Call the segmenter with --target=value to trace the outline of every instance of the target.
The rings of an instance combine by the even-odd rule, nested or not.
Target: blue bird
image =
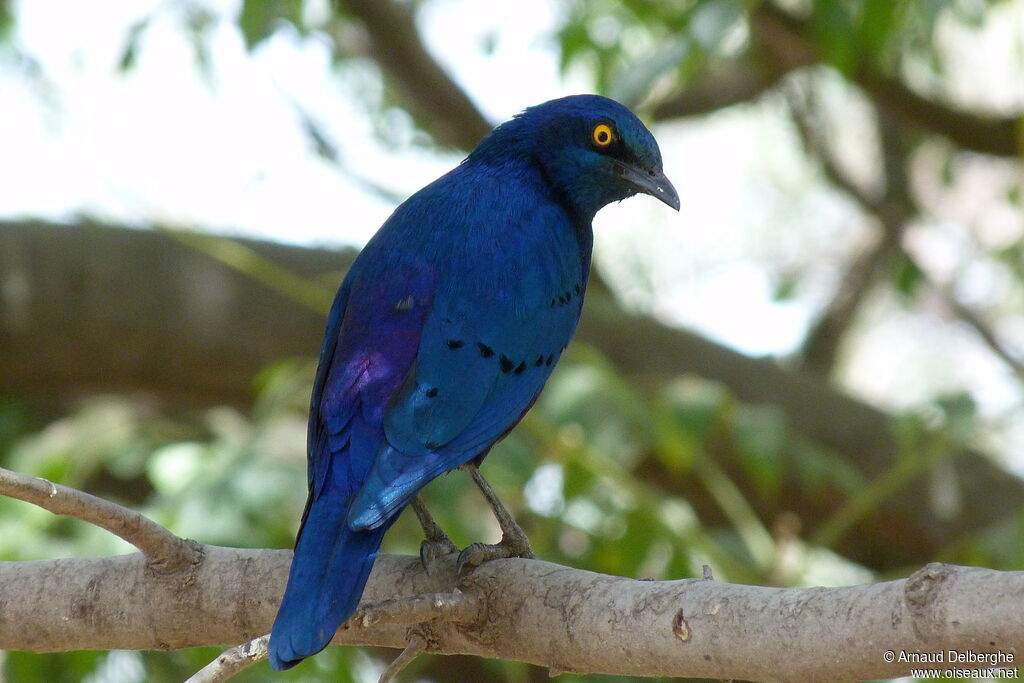
[[[556,99],[527,109],[493,130],[459,166],[414,194],[396,209],[358,256],[340,287],[329,315],[312,394],[308,431],[308,500],[301,522],[286,590],[270,636],[269,657],[275,670],[287,669],[324,648],[340,625],[355,611],[385,532],[426,483],[445,472],[466,465],[501,521],[504,543],[519,532],[511,552],[528,556],[530,547],[475,469],[494,443],[508,432],[533,404],[577,327],[591,263],[593,217],[602,206],[645,192],[678,211],[679,197],[663,172],[661,155],[654,137],[628,109],[612,100],[592,94]]]

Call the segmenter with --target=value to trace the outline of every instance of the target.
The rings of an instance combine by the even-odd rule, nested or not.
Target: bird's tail
[[[286,590],[273,627],[269,643],[269,660],[274,669],[283,670],[320,651],[328,644],[338,627],[355,611],[385,532],[390,524],[367,530],[353,530],[345,523],[351,498],[328,486],[310,505],[296,546]]]

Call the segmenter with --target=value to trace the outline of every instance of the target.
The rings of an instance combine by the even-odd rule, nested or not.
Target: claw
[[[417,497],[413,499],[412,506],[424,533],[425,538],[420,547],[420,561],[426,573],[430,575],[430,563],[435,559],[458,551],[457,547],[447,534],[434,520],[420,499]]]
[[[433,552],[427,541],[423,541],[420,546],[419,557],[421,565],[427,575],[430,575],[429,561],[433,559]]]
[[[430,566],[437,559],[460,551],[449,539],[432,541],[426,540],[421,542],[419,555],[421,564],[427,575],[431,574]]]
[[[500,553],[500,546],[496,544],[492,545],[481,543],[473,543],[461,551],[458,556],[456,564],[456,572],[458,576],[462,576],[466,572],[467,568],[474,568],[479,566],[485,562],[492,559],[499,559]]]
[[[459,576],[463,575],[467,568],[474,568],[494,559],[520,558],[537,559],[524,534],[520,531],[520,536],[503,536],[502,541],[496,544],[473,543],[460,552],[456,564],[456,571]]]

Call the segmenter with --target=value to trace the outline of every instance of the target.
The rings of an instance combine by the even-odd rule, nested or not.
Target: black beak
[[[674,187],[661,170],[645,169],[619,162],[615,164],[618,175],[637,192],[646,194],[656,198],[675,210],[680,211],[680,199]]]

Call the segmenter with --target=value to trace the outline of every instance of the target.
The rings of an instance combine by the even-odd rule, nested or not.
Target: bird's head
[[[576,95],[553,100],[531,107],[493,131],[474,152],[474,157],[502,157],[509,153],[526,156],[539,166],[545,178],[564,203],[579,216],[589,221],[598,210],[608,204],[641,193],[653,196],[676,210],[681,207],[678,194],[663,172],[661,154],[653,135],[631,111],[614,100],[596,95]]]

